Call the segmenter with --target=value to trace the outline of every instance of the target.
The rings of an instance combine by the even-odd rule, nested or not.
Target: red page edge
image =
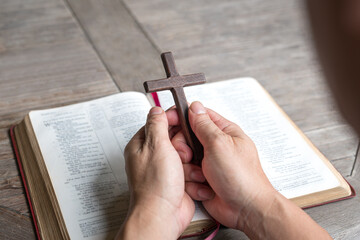
[[[157,92],[155,92],[151,93],[152,96],[156,106],[161,107]]]
[[[15,125],[14,125],[10,127],[10,135],[13,148],[16,158],[19,169],[21,176],[24,188],[25,188],[26,195],[29,205],[35,228],[37,237],[39,239],[41,239],[39,230],[38,225],[36,220],[34,211],[32,203],[30,196],[29,190],[27,184],[21,161],[20,162],[20,157],[18,149],[16,142],[14,131]]]

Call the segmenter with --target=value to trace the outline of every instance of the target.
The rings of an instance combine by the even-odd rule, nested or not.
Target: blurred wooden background
[[[360,189],[359,175],[360,169],[357,159],[358,139],[341,118],[332,101],[313,52],[302,1],[296,0],[277,0],[271,1],[249,0],[201,0],[195,1],[143,0],[1,0],[0,6],[0,239],[34,239],[35,235],[23,187],[8,135],[9,126],[19,122],[30,110],[53,107],[92,99],[121,91],[135,90],[143,92],[142,81],[165,77],[159,54],[165,51],[173,51],[180,74],[204,72],[209,82],[232,78],[250,76],[259,80],[285,111],[356,189]],[[306,210],[320,224],[336,239],[360,239],[360,197],[356,198]],[[222,229],[216,239],[247,239],[242,233],[229,229]]]

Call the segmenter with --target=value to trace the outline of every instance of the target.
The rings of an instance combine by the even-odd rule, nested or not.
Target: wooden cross
[[[193,157],[192,161],[194,164],[201,165],[201,161],[203,158],[203,148],[199,141],[193,132],[190,126],[188,118],[188,105],[184,91],[183,87],[192,85],[201,84],[206,82],[205,75],[202,73],[198,73],[189,75],[185,75],[181,76],[177,71],[173,56],[171,52],[166,52],[161,54],[162,61],[166,72],[167,78],[156,80],[143,82],[146,93],[165,90],[170,90],[173,96],[175,102],[183,133],[184,133],[187,143],[193,151]]]

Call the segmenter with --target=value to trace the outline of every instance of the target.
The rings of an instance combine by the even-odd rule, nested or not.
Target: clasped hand
[[[205,109],[200,102],[194,102],[189,109],[189,122],[194,132],[204,147],[204,158],[201,167],[191,164],[192,152],[186,143],[184,136],[181,131],[178,115],[175,108],[169,109],[166,113],[159,107],[152,108],[148,115],[146,125],[138,131],[128,144],[125,150],[126,169],[131,198],[128,216],[119,233],[121,237],[137,234],[137,238],[153,236],[158,239],[177,239],[191,221],[195,209],[193,199],[201,201],[209,214],[222,224],[231,228],[244,229],[245,223],[253,204],[258,203],[261,198],[260,194],[275,191],[262,170],[255,146],[249,137],[235,124],[227,120],[210,109]],[[132,226],[141,226],[142,230],[132,229]]]

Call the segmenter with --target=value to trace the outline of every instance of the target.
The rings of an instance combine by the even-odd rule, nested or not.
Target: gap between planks
[[[163,72],[163,67],[159,58],[159,52],[146,37],[133,18],[119,0],[103,0],[100,5],[97,0],[67,0],[77,18],[86,32],[102,58],[114,80],[122,91],[136,91],[144,93],[143,82],[150,79],[157,79],[165,74]]]
[[[360,169],[359,162],[359,158],[358,160],[359,155],[360,141],[358,142],[358,146],[356,151],[354,160],[352,168],[349,176],[347,177],[355,177],[357,173]]]
[[[19,215],[22,217],[29,218],[27,219],[32,219],[32,216],[30,216],[26,214],[24,214],[17,210],[1,205],[0,204],[0,209],[2,209],[7,212],[10,212],[14,214]]]
[[[131,10],[129,6],[122,0],[120,0],[120,1],[126,10],[129,14],[134,20],[135,23],[144,35],[145,37],[158,52],[160,56],[160,54],[162,51],[161,49],[155,42],[148,33],[143,27],[140,22],[135,15]]]
[[[114,79],[113,75],[112,74],[107,65],[101,56],[95,45],[80,21],[79,20],[76,14],[70,5],[67,0],[63,0],[63,2],[66,7],[69,11],[76,23],[79,27],[83,33],[85,37],[93,49],[96,54],[96,55],[106,70],[110,77],[113,82],[119,91],[120,92],[122,91]]]

